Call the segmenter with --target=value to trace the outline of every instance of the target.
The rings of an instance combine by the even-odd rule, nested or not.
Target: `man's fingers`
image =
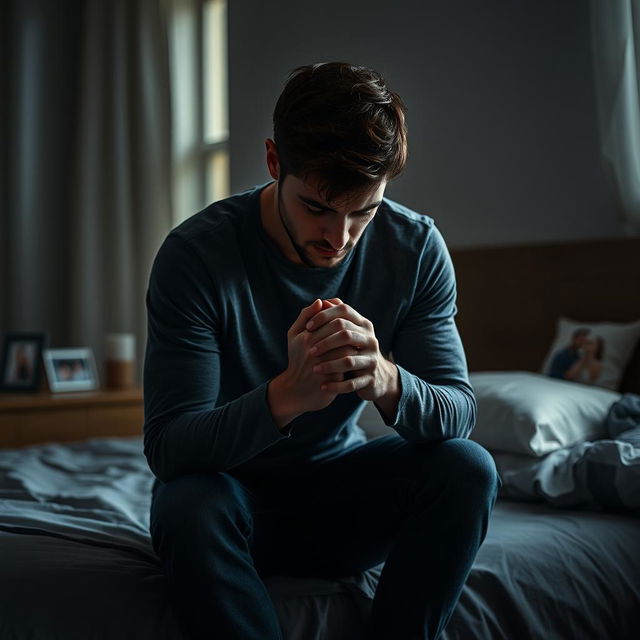
[[[373,377],[369,374],[358,377],[353,377],[342,382],[326,382],[321,385],[321,390],[324,391],[340,394],[354,392],[369,386],[373,381]]]
[[[319,311],[323,308],[323,304],[320,299],[316,299],[311,305],[302,309],[297,319],[291,327],[289,331],[292,335],[296,335],[303,331],[307,322]]]
[[[326,299],[322,301],[322,310],[328,309],[332,307],[342,303],[342,301],[338,298],[332,298],[330,299]]]
[[[307,323],[305,327],[309,330],[315,330],[330,321],[336,318],[342,318],[348,320],[361,327],[366,327],[369,323],[369,321],[348,305],[342,302],[339,302],[328,308],[324,308],[318,313],[318,317]]]
[[[371,356],[360,356],[348,355],[348,356],[323,362],[316,365],[312,368],[314,373],[323,374],[352,371],[357,371],[370,369],[372,360]]]
[[[375,339],[362,332],[362,328],[346,320],[338,320],[333,324],[326,325],[316,333],[310,332],[311,338],[309,344],[311,355],[318,357],[325,353],[337,348],[349,345],[359,350],[373,348],[376,346]]]

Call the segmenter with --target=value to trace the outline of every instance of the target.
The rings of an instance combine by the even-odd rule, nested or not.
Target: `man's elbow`
[[[467,438],[471,432],[476,425],[476,421],[478,417],[478,403],[475,395],[472,390],[467,396],[468,408],[468,412],[469,416],[467,428],[468,429]]]
[[[477,413],[477,404],[472,388],[466,385],[456,385],[441,389],[439,400],[431,417],[427,422],[423,422],[422,428],[408,428],[404,425],[395,426],[396,431],[408,441],[414,443],[433,443],[455,438],[468,438],[475,426]]]
[[[152,436],[153,431],[149,430],[145,430],[144,443],[144,453],[149,467],[154,476],[159,480],[164,483],[168,482],[180,475],[179,471],[176,467],[176,465],[171,463],[170,458],[164,451],[162,433],[156,433]]]
[[[170,481],[174,477],[164,459],[156,453],[156,448],[149,446],[145,443],[144,453],[149,467],[154,476],[163,483]]]
[[[466,387],[458,387],[461,399],[458,427],[452,437],[468,438],[472,432],[475,426],[477,418],[477,402],[472,389],[465,386]]]

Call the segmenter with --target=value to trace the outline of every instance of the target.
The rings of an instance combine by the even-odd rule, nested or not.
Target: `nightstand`
[[[0,447],[18,447],[46,442],[76,441],[96,437],[110,436],[114,437],[142,435],[144,417],[142,388],[135,388],[130,390],[116,391],[101,390],[80,392],[56,393],[42,392],[31,394],[0,394]]]

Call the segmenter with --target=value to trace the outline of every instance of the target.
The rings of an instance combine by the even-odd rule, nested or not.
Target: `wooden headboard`
[[[640,238],[625,238],[543,245],[533,245],[451,250],[458,286],[458,313],[457,320],[471,371],[492,370],[515,370],[538,371],[554,337],[557,318],[562,315],[580,321],[628,322],[640,319]],[[623,380],[621,390],[640,393],[640,348],[637,348]]]

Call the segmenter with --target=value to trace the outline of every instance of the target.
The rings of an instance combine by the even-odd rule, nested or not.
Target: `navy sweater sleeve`
[[[421,256],[421,262],[414,288],[414,298],[393,342],[392,354],[399,373],[401,392],[395,419],[383,416],[385,423],[409,441],[428,442],[457,437],[467,437],[475,425],[476,401],[469,379],[464,351],[454,318],[457,312],[455,275],[451,259],[443,238],[435,225],[431,229]]]
[[[164,481],[189,473],[229,469],[251,458],[269,446],[289,436],[278,429],[269,410],[266,397],[268,381],[222,406],[217,406],[220,383],[220,335],[214,297],[208,294],[214,287],[206,287],[210,277],[199,257],[182,238],[169,235],[158,252],[151,271],[146,300],[148,324],[148,333],[144,367],[144,394],[145,416],[144,449],[150,467],[155,476]]]

